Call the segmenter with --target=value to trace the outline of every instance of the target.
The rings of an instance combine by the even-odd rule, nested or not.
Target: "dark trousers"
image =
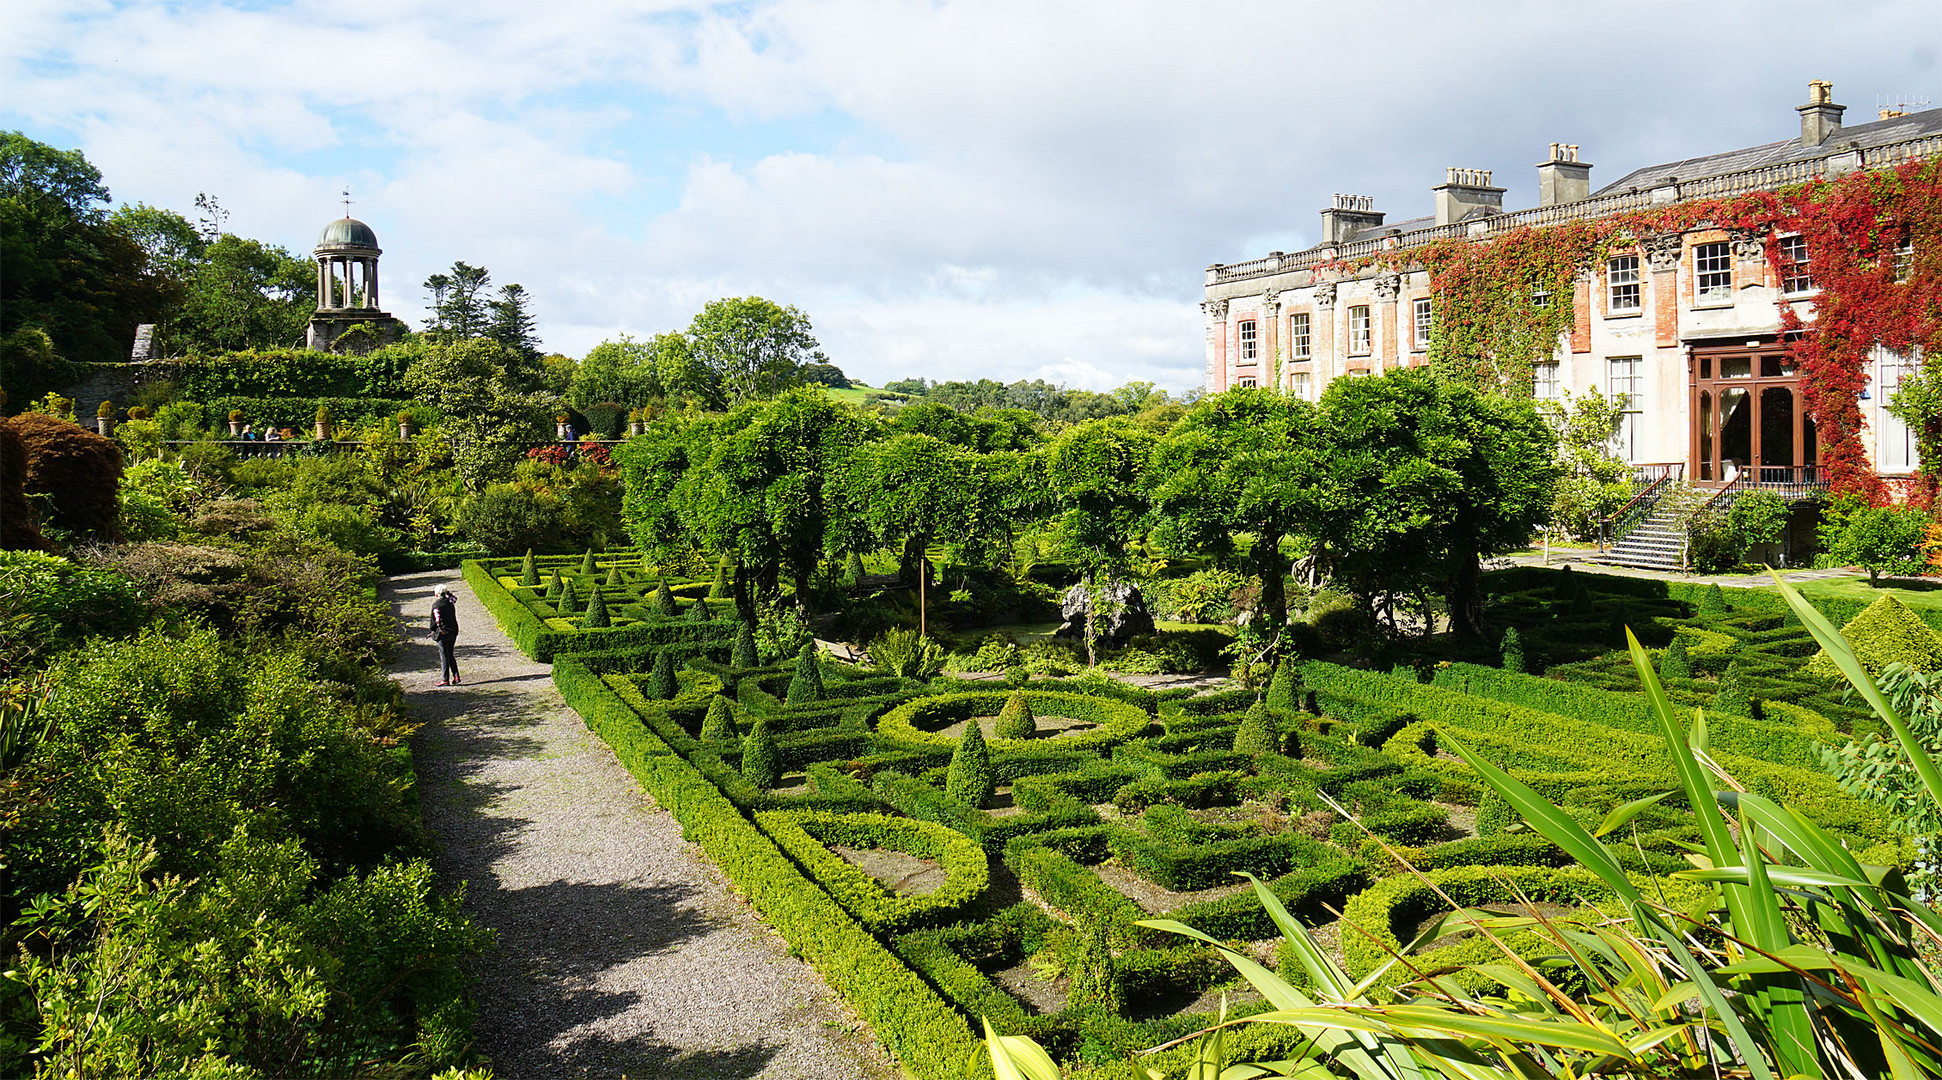
[[[437,638],[440,656],[441,668],[441,679],[450,680],[458,680],[459,673],[454,654],[455,637],[441,637]]]

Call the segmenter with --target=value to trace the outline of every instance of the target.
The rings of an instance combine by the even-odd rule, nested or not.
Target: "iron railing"
[[[1611,544],[1623,538],[1646,519],[1668,487],[1677,481],[1673,472],[1665,472],[1650,480],[1640,489],[1616,512],[1600,521],[1599,538],[1599,551],[1607,550]]]

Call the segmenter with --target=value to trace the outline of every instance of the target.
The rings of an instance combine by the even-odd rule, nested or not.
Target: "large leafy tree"
[[[696,361],[710,372],[730,405],[772,396],[803,381],[804,366],[828,364],[814,335],[808,315],[793,307],[785,307],[759,297],[721,299],[708,303],[692,321],[686,335]]]
[[[570,404],[582,409],[601,402],[613,402],[636,407],[681,400],[706,405],[719,403],[709,373],[696,362],[687,339],[679,333],[663,333],[643,342],[626,335],[598,344],[575,367],[566,393]]]
[[[182,287],[181,302],[163,328],[163,347],[173,353],[196,352],[209,353],[299,345],[315,305],[315,264],[280,247],[224,233],[205,246]]]
[[[1281,541],[1302,532],[1314,504],[1316,477],[1322,466],[1315,456],[1312,435],[1314,409],[1307,402],[1263,389],[1236,389],[1200,402],[1155,448],[1153,501],[1163,540],[1205,552],[1224,562],[1232,560],[1235,534],[1253,536],[1248,562],[1262,584],[1258,614],[1269,635],[1278,631],[1286,622],[1285,582],[1290,566]]]
[[[150,271],[148,255],[135,239],[106,215],[109,193],[98,170],[78,151],[62,151],[17,132],[0,132],[0,337],[29,326],[44,330],[58,356],[73,361],[126,361],[136,324],[157,321],[170,296],[169,283]],[[16,382],[8,389],[18,395],[30,389]]]
[[[1538,416],[1530,400],[1487,394],[1417,367],[1374,377],[1335,380],[1322,396],[1314,428],[1315,451],[1326,466],[1316,476],[1313,522],[1335,574],[1360,598],[1369,602],[1433,593],[1445,598],[1453,630],[1465,635],[1482,635],[1481,559],[1523,546],[1547,515],[1556,477],[1555,434]]]
[[[1127,547],[1140,535],[1150,511],[1145,472],[1155,439],[1150,432],[1121,417],[1088,421],[1064,432],[1043,449],[1045,483],[1060,537],[1095,595],[1088,607],[1088,659],[1095,662],[1092,623],[1098,609],[1097,594],[1105,582],[1117,580],[1128,566]]]
[[[475,491],[508,474],[526,448],[546,440],[553,398],[539,388],[542,377],[536,360],[517,354],[489,337],[433,343],[412,365],[403,378],[403,389],[440,409],[447,417],[442,428],[450,438],[454,464],[467,486]]]
[[[914,570],[920,580],[920,629],[927,631],[925,551],[941,538],[966,548],[977,548],[978,533],[993,522],[977,512],[984,497],[984,477],[976,456],[963,448],[927,435],[907,433],[857,447],[842,459],[837,476],[833,523],[846,548],[901,545],[905,564]]]

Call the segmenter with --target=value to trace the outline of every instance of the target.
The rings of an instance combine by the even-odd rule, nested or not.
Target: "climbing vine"
[[[1438,316],[1431,329],[1430,363],[1447,376],[1487,389],[1530,392],[1533,365],[1548,359],[1574,327],[1574,285],[1608,256],[1658,234],[1713,228],[1761,241],[1777,281],[1799,270],[1779,238],[1793,233],[1802,237],[1814,285],[1813,321],[1803,320],[1786,299],[1778,300],[1783,334],[1793,340],[1805,409],[1815,418],[1825,475],[1832,490],[1881,503],[1888,493],[1864,453],[1860,400],[1875,347],[1924,357],[1919,374],[1905,382],[1892,407],[1916,431],[1928,497],[1942,474],[1942,240],[1942,159],[1930,159],[1887,170],[1864,171],[1775,191],[1683,203],[1591,220],[1509,230],[1484,244],[1453,236],[1404,252],[1390,252],[1325,268],[1337,272],[1427,270]]]

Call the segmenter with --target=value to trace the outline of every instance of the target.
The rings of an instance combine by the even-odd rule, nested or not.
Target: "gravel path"
[[[880,1079],[894,1075],[885,1054],[810,967],[788,956],[781,938],[759,920],[708,861],[557,695],[547,667],[523,658],[452,570],[391,578],[382,593],[403,621],[405,641],[394,669],[423,728],[414,743],[423,816],[440,849],[434,863],[447,886],[466,883],[469,909],[498,935],[498,946],[477,964],[478,1039],[499,1080],[540,1077]],[[460,687],[437,688],[437,650],[425,635],[434,584],[451,582],[458,594]]]

